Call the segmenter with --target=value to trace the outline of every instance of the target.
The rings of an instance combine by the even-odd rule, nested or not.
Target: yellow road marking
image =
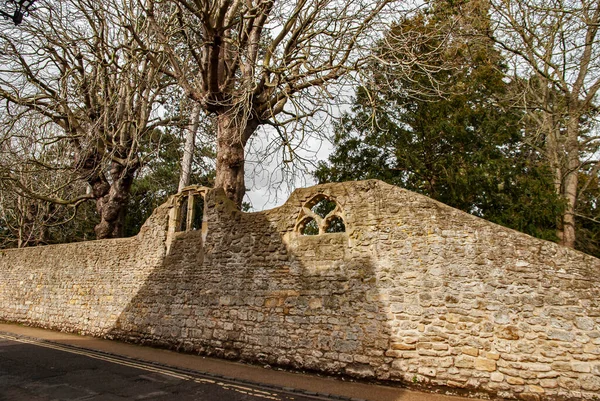
[[[183,373],[175,372],[167,369],[149,365],[149,364],[130,361],[112,357],[107,355],[101,355],[80,349],[74,349],[56,344],[21,338],[8,335],[0,334],[0,339],[4,339],[21,343],[29,344],[89,357],[95,359],[152,372],[179,379],[192,381],[202,384],[212,384],[217,385],[226,390],[239,392],[266,399],[282,401],[282,398],[276,393],[271,393],[248,387],[228,383],[218,382],[214,380],[200,378]]]

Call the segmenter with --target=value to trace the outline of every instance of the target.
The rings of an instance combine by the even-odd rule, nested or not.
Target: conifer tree
[[[555,239],[556,219],[562,206],[553,193],[550,174],[540,161],[540,156],[522,143],[521,112],[512,109],[506,99],[510,89],[502,58],[491,42],[481,38],[475,33],[486,28],[486,10],[475,1],[459,7],[438,1],[416,16],[400,21],[387,35],[392,38],[411,35],[428,39],[421,42],[419,51],[425,53],[437,70],[432,77],[416,70],[403,76],[393,71],[375,69],[370,83],[356,90],[356,98],[351,112],[344,115],[335,128],[335,150],[327,164],[321,164],[315,175],[321,182],[376,178],[425,194],[452,206],[501,224],[547,239]],[[452,32],[452,39],[444,47],[431,32],[450,28]]]

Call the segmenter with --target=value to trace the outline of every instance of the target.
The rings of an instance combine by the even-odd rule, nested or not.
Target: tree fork
[[[100,223],[95,226],[95,230],[97,239],[118,238],[123,236],[124,220],[130,189],[133,182],[134,174],[137,168],[126,168],[114,162],[111,170],[111,174],[116,180],[109,186],[107,191],[104,191],[104,195],[96,199],[96,208],[100,218]]]

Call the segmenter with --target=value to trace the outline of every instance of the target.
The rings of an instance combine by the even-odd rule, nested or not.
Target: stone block
[[[575,326],[580,329],[583,330],[590,331],[595,329],[595,323],[593,319],[586,317],[576,317],[575,320]]]
[[[578,380],[571,378],[562,376],[557,379],[557,381],[558,385],[562,388],[564,388],[570,390],[578,390],[581,388],[581,384]]]
[[[476,358],[475,361],[475,365],[474,365],[476,370],[487,371],[491,372],[495,371],[497,367],[496,365],[496,361],[484,358]]]
[[[551,366],[552,370],[558,371],[560,372],[571,371],[572,369],[571,363],[567,362],[555,361],[556,362],[552,362]]]
[[[468,356],[462,355],[455,358],[454,366],[458,368],[473,368],[475,365],[475,358],[471,356]]]
[[[547,334],[549,339],[552,340],[556,340],[568,342],[572,342],[574,339],[573,333],[569,331],[559,330],[549,330]]]
[[[473,356],[475,357],[479,355],[479,350],[475,348],[471,347],[463,347],[461,350],[463,354]]]
[[[358,364],[354,364],[348,365],[344,368],[345,373],[351,376],[363,379],[375,377],[375,373],[372,367],[366,364]]]
[[[583,373],[590,373],[591,371],[591,365],[588,363],[577,362],[573,362],[572,364],[571,362],[571,367],[574,372]]]
[[[414,350],[417,348],[416,344],[394,343],[391,344],[391,349],[394,350]]]
[[[498,372],[492,372],[490,376],[490,380],[494,382],[501,382],[503,381],[505,376],[502,373]]]
[[[467,385],[466,380],[463,382],[458,381],[454,380],[447,380],[446,383],[446,385],[450,387],[461,388],[465,388]]]
[[[548,388],[553,389],[558,387],[558,383],[557,380],[553,379],[544,379],[540,380],[540,386],[544,388]]]
[[[417,371],[419,374],[430,377],[435,377],[437,373],[437,370],[433,368],[425,367],[419,367]]]
[[[580,377],[581,388],[584,390],[591,391],[596,391],[600,390],[600,377],[593,375],[584,375]]]
[[[520,377],[507,376],[506,379],[507,383],[511,384],[512,385],[521,385],[525,384],[525,380]]]
[[[552,370],[552,368],[549,364],[537,363],[524,363],[523,365],[522,363],[522,368],[528,370],[526,371],[535,372],[547,372]]]
[[[526,391],[537,394],[542,394],[546,392],[545,389],[537,385],[530,385],[526,386]]]
[[[511,340],[518,340],[520,337],[519,331],[517,327],[515,326],[506,326],[499,329],[496,334],[498,338],[502,339]]]

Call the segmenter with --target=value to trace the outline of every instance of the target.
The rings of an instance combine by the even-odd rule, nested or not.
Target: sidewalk
[[[21,326],[17,325],[0,323],[0,332],[29,337],[90,350],[108,353],[147,362],[183,369],[274,386],[281,387],[288,387],[304,391],[319,393],[327,393],[357,399],[373,401],[465,401],[465,398],[418,392],[400,388],[379,385],[350,382],[332,378],[325,378],[314,375],[288,372],[223,360],[186,354],[182,354],[170,351],[77,335]]]

